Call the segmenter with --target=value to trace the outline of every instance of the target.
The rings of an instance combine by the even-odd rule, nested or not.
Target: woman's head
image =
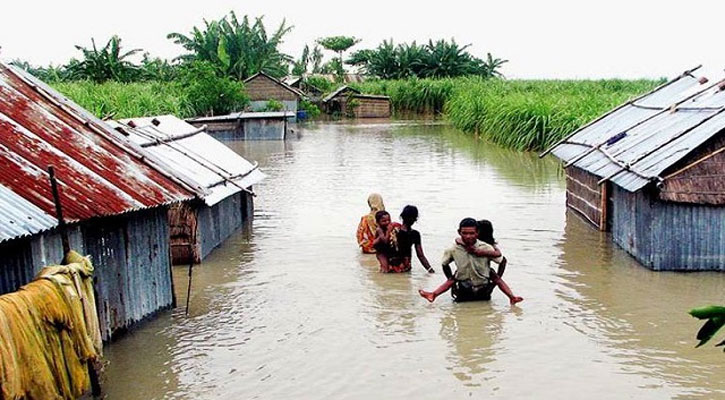
[[[367,202],[371,210],[371,212],[376,212],[385,210],[385,208],[381,194],[373,193],[368,196]]]
[[[417,221],[418,217],[418,210],[416,206],[412,205],[406,205],[403,209],[400,215],[401,219],[406,226],[411,226]]]
[[[385,229],[390,223],[390,214],[386,211],[383,210],[375,212],[375,216],[376,222],[381,228]]]
[[[496,242],[493,236],[493,228],[492,223],[488,220],[479,220],[477,222],[478,236],[478,240],[480,240],[493,246]]]

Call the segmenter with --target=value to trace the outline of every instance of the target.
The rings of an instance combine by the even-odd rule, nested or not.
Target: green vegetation
[[[266,101],[265,107],[263,111],[272,112],[276,112],[281,111],[285,108],[284,107],[283,103],[277,100],[273,100]]]
[[[458,128],[466,132],[477,134],[501,145],[520,150],[541,150],[587,122],[628,99],[652,89],[662,81],[642,80],[631,81],[617,80],[575,81],[513,81],[475,77],[465,77],[452,79],[415,79],[392,81],[373,81],[354,85],[365,92],[390,96],[395,111],[431,112],[442,113]]]
[[[313,103],[310,102],[306,100],[302,100],[299,105],[299,109],[302,110],[306,111],[308,118],[313,119],[318,117],[321,113],[321,111],[319,107]]]
[[[343,53],[353,46],[361,41],[361,39],[345,36],[332,36],[318,39],[317,43],[326,49],[338,53],[339,57],[337,60],[332,60],[327,66],[328,71],[325,73],[334,73],[338,76],[338,81],[342,81],[344,76]]]
[[[707,320],[698,332],[696,338],[699,342],[696,347],[700,347],[710,341],[723,326],[725,326],[725,306],[715,306],[711,305],[690,310],[690,315],[701,320]],[[723,350],[725,353],[725,340],[724,340],[714,346],[718,347],[723,346]]]
[[[467,49],[470,45],[460,46],[452,38],[450,42],[444,40],[430,41],[424,45],[419,45],[415,42],[408,44],[404,43],[395,46],[392,39],[389,41],[385,40],[375,49],[360,50],[352,54],[346,62],[363,68],[367,74],[384,79],[429,78],[439,78],[475,75],[487,78],[502,76],[499,70],[503,64],[509,61],[493,57],[489,52],[485,60],[480,59],[470,54]]]
[[[182,118],[205,115],[223,114],[239,110],[249,103],[243,91],[243,84],[227,78],[221,78],[216,75],[212,66],[201,62],[189,64],[179,72],[178,81],[168,82],[154,81],[125,83],[109,81],[100,84],[90,81],[58,82],[52,83],[53,87],[100,118],[111,118],[118,119],[152,115],[173,114]]]
[[[292,28],[283,21],[280,25],[270,36],[267,32],[261,17],[256,18],[253,24],[249,22],[249,18],[245,15],[240,23],[233,11],[220,20],[205,21],[205,26],[201,29],[194,27],[189,35],[178,33],[171,33],[167,37],[185,48],[189,53],[180,56],[176,59],[184,62],[195,61],[205,61],[211,63],[221,75],[228,76],[242,81],[258,72],[263,71],[274,77],[282,77],[288,73],[288,64],[293,61],[290,56],[280,52],[278,48],[286,34],[290,32]]]

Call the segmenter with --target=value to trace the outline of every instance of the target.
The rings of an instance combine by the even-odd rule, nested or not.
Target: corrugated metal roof
[[[719,90],[717,84],[702,83],[688,72],[663,85],[644,96],[629,102],[611,111],[578,131],[552,149],[552,153],[567,164],[571,164],[612,182],[631,192],[639,190],[650,182],[660,180],[660,174],[725,128],[725,92]]]
[[[345,85],[343,85],[323,98],[322,102],[326,103],[327,102],[331,100],[340,94],[347,91],[350,91],[357,94],[362,94],[359,90],[349,86]]]
[[[93,217],[118,214],[193,198],[193,193],[186,187],[161,173],[154,163],[154,159],[133,143],[123,138],[109,126],[36,79],[13,67],[0,63],[0,182],[17,195],[49,215],[56,215],[46,167],[55,166],[64,215],[69,223]]]
[[[57,219],[16,194],[4,185],[0,184],[0,242],[14,238],[35,234],[52,228],[57,225]]]
[[[206,204],[210,206],[261,181],[265,176],[257,167],[214,138],[195,127],[172,115],[126,119],[110,124],[120,128],[133,141],[162,160],[181,179],[192,179],[194,184],[207,190],[202,196]],[[131,122],[135,129],[129,126]]]

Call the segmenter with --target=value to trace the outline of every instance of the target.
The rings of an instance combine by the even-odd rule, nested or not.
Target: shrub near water
[[[603,113],[635,96],[650,90],[663,81],[641,80],[630,81],[618,80],[576,81],[515,81],[467,77],[461,78],[432,80],[428,79],[418,79],[391,81],[372,81],[357,85],[363,92],[389,95],[395,111],[442,112],[458,128],[466,132],[476,133],[498,144],[520,150],[541,150]]]

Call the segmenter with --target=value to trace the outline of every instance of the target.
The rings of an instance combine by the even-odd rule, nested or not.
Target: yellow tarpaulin
[[[0,296],[0,399],[74,399],[89,391],[90,383],[87,361],[98,361],[102,351],[102,345],[93,289],[92,273],[94,268],[88,259],[72,251],[66,257],[68,264],[60,266],[47,266],[32,281],[15,292]]]

